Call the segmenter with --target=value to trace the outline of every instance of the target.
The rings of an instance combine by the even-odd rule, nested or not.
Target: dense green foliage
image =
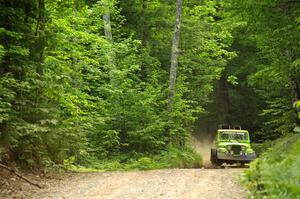
[[[172,34],[175,16],[174,11],[176,6],[173,2],[133,0],[129,1],[86,1],[82,0],[52,1],[42,0],[18,1],[4,0],[1,4],[0,54],[1,58],[0,83],[0,119],[1,141],[0,146],[1,162],[17,161],[25,166],[34,167],[50,166],[61,164],[68,160],[78,165],[85,165],[90,162],[119,158],[123,163],[144,157],[170,153],[183,159],[187,154],[198,159],[188,148],[189,138],[195,121],[203,109],[213,88],[213,81],[217,79],[226,64],[235,54],[227,50],[231,44],[231,36],[227,29],[211,16],[217,16],[217,4],[212,1],[202,2],[194,1],[184,5],[184,15],[180,62],[173,107],[172,111],[167,109],[168,80]],[[113,42],[105,37],[102,17],[108,10],[111,18]],[[178,163],[178,166],[189,167],[186,163]]]
[[[230,11],[231,20],[236,22],[232,33],[235,39],[232,46],[233,50],[238,51],[238,55],[226,68],[225,75],[232,75],[237,78],[235,83],[227,83],[225,87],[227,92],[227,96],[225,96],[229,105],[225,112],[227,116],[226,120],[236,121],[252,131],[252,140],[266,143],[253,145],[259,154],[272,146],[267,152],[262,154],[259,159],[251,164],[249,171],[246,170],[245,183],[250,190],[251,194],[254,198],[299,198],[299,139],[299,135],[290,135],[275,142],[275,147],[273,141],[264,142],[267,140],[273,140],[279,138],[284,135],[290,134],[295,127],[297,115],[293,109],[293,103],[300,98],[300,67],[299,63],[300,51],[299,39],[300,33],[299,12],[300,14],[300,2],[296,1],[281,0],[261,1],[246,1],[234,0],[227,4],[227,7]]]
[[[91,160],[82,165],[75,165],[74,162],[75,160],[73,156],[65,161],[65,165],[67,169],[72,170],[78,171],[109,170],[126,170],[139,169],[146,170],[153,169],[176,168],[198,168],[202,166],[202,157],[190,148],[183,149],[179,149],[171,146],[167,150],[162,152],[163,153],[153,155],[149,154],[134,154],[136,155],[128,154],[122,154],[113,158],[100,160],[96,159],[95,160]]]
[[[300,98],[300,94],[299,83],[300,75],[299,71],[300,67],[299,62],[300,48],[299,41],[299,20],[300,4],[296,1],[281,0],[259,1],[254,1],[250,0],[246,1],[235,0],[225,2],[224,17],[224,25],[230,28],[234,40],[230,49],[238,54],[226,67],[219,82],[215,86],[215,91],[213,96],[214,102],[207,108],[210,112],[210,120],[216,123],[235,123],[250,131],[253,139],[260,142],[266,139],[275,139],[289,132],[293,129],[295,121],[295,116],[292,106],[293,102]]]
[[[288,136],[284,138],[277,141],[274,147],[270,149],[267,153],[263,154],[261,158],[252,163],[250,169],[246,171],[244,178],[244,182],[246,185],[252,192],[251,192],[254,198],[276,198],[295,199],[300,198],[300,188],[299,184],[300,180],[300,172],[299,168],[300,160],[300,137],[297,133],[297,135]]]
[[[192,132],[207,122],[207,129],[214,129],[218,124],[225,123],[238,124],[249,130],[253,140],[262,142],[268,139],[274,140],[290,132],[295,127],[296,116],[292,108],[293,101],[300,99],[300,5],[299,1],[279,0],[256,1],[228,0],[183,1],[183,8],[178,71],[172,109],[168,109],[169,77],[172,39],[175,21],[176,9],[176,1],[153,0],[1,0],[0,9],[0,161],[6,163],[15,162],[28,167],[54,167],[58,165],[75,166],[90,166],[101,169],[112,169],[186,167],[200,166],[201,158],[191,150],[189,140]],[[105,34],[106,27],[103,16],[110,14],[112,39]]]

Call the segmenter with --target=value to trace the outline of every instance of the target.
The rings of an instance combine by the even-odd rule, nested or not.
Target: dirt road
[[[7,182],[0,180],[0,198],[17,198],[52,199],[242,199],[246,198],[246,192],[239,184],[238,179],[243,170],[238,168],[227,168],[223,169],[174,169],[143,171],[117,172],[91,173],[69,173],[50,175],[49,178],[37,178],[37,176],[29,176],[30,178],[40,182],[46,188],[42,189],[34,188],[26,183],[15,179],[15,176],[11,176]],[[196,138],[193,142],[195,150],[202,154],[205,166],[209,168],[209,163],[210,149],[212,144],[208,141],[199,142]]]
[[[238,177],[243,169],[230,169],[196,169],[184,170],[180,169],[164,170],[142,171],[120,172],[90,173],[83,173],[71,175],[68,177],[63,177],[62,180],[53,179],[47,181],[48,184],[46,189],[38,190],[30,196],[34,198],[40,199],[44,198],[67,199],[85,198],[90,199],[240,199],[245,198],[245,192],[238,183]]]

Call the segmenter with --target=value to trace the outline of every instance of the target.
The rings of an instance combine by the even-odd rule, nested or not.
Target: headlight
[[[242,151],[246,151],[247,147],[245,146],[243,146],[241,147]]]
[[[226,151],[226,148],[225,148],[221,147],[223,148],[218,148],[218,152],[223,153],[227,152]]]
[[[254,153],[253,149],[249,148],[251,149],[247,149],[247,153],[249,154],[253,154]]]
[[[231,149],[231,145],[227,145],[226,147],[229,152]]]

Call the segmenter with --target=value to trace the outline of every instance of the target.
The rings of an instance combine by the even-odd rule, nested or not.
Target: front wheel
[[[222,163],[220,161],[217,156],[217,150],[215,149],[211,149],[211,162],[213,166],[221,166]]]

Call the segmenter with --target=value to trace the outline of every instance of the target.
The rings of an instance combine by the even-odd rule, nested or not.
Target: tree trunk
[[[17,172],[12,168],[7,166],[0,163],[0,167],[9,171],[16,175],[18,177],[22,179],[28,183],[37,187],[41,189],[43,187],[37,183],[34,182],[23,176]]]
[[[112,46],[113,40],[111,27],[110,10],[111,4],[109,1],[111,0],[104,0],[104,11],[103,15],[104,33],[106,38],[111,44]],[[108,62],[110,73],[110,79],[111,85],[114,87],[116,85],[115,78],[116,69],[114,61],[114,52],[111,46],[108,52]]]
[[[140,24],[140,28],[141,36],[140,38],[142,42],[142,46],[146,48],[147,46],[148,39],[149,35],[149,27],[146,14],[147,6],[149,0],[142,0],[141,13]],[[146,73],[147,65],[145,62],[142,62],[140,71],[139,73],[141,77],[141,79],[145,80],[147,75]]]
[[[219,112],[218,110],[219,123],[221,124],[228,125],[232,124],[233,125],[240,125],[238,124],[231,123],[235,121],[229,121],[228,115],[229,117],[230,113],[230,100],[229,91],[226,74],[224,72],[218,82],[218,90],[217,88],[218,96],[218,106]]]
[[[176,75],[178,64],[179,47],[180,33],[181,27],[182,7],[182,0],[177,0],[176,7],[177,7],[176,12],[176,21],[175,26],[173,39],[172,46],[171,59],[171,63],[169,85],[169,109],[172,110],[173,103],[174,99],[175,91]]]
[[[103,17],[104,29],[105,37],[110,41],[112,41],[112,35],[111,26],[110,13],[110,9],[109,0],[105,0],[104,3],[104,12]]]
[[[40,80],[41,79],[44,73],[44,60],[45,40],[45,4],[44,0],[39,0],[38,3],[38,14],[36,26],[35,35],[36,39],[35,44],[32,48],[32,49],[34,60],[36,64],[36,72],[39,76]],[[35,93],[35,106],[37,109],[39,102],[40,88],[36,88]],[[35,115],[37,119],[38,117],[38,110]]]
[[[142,3],[142,10],[141,14],[142,18],[141,23],[142,21],[141,28],[141,34],[142,46],[146,47],[147,46],[148,34],[148,26],[146,19],[146,15],[145,11],[147,10],[147,0],[143,0]]]
[[[43,68],[44,58],[45,40],[45,32],[44,34],[45,28],[45,4],[44,0],[39,0],[38,3],[38,19],[36,27],[36,31],[35,36],[37,37],[36,41],[35,50],[35,57],[37,64],[36,71],[39,75],[43,75]]]

